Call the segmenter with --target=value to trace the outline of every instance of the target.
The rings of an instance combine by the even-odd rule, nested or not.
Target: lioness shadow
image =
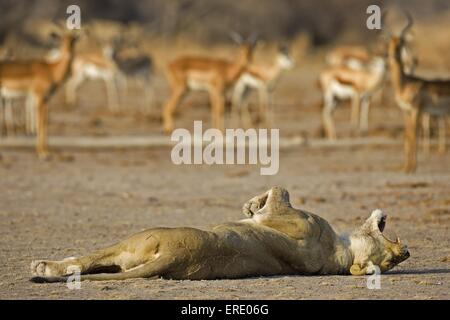
[[[450,273],[450,269],[423,269],[413,270],[409,269],[411,270],[395,270],[386,272],[386,275],[409,275],[428,274],[448,274]]]
[[[450,274],[450,269],[419,269],[417,270],[411,269],[409,270],[396,270],[392,271],[392,270],[385,273],[382,274],[384,275],[409,275],[432,274]],[[275,279],[280,278],[293,277],[305,277],[305,275],[275,275],[266,277],[265,278]],[[321,278],[324,277],[349,276],[347,275],[310,275],[307,277],[317,277]],[[249,277],[242,280],[249,280],[260,279],[260,277]]]

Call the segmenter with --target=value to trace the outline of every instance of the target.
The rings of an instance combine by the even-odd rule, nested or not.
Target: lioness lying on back
[[[407,247],[398,241],[393,242],[382,235],[387,216],[379,210],[375,210],[362,226],[348,237],[339,237],[326,221],[317,215],[293,208],[289,201],[289,193],[284,189],[276,186],[263,194],[251,199],[243,206],[243,211],[249,218],[237,222],[218,225],[210,231],[188,228],[155,228],[138,233],[115,245],[79,258],[71,258],[60,261],[52,261],[40,260],[32,262],[31,267],[35,282],[50,282],[65,281],[76,266],[81,272],[81,280],[117,280],[135,278],[163,277],[173,279],[208,279],[279,275],[345,274],[361,275],[372,272],[369,267],[377,264],[383,273],[409,257]]]

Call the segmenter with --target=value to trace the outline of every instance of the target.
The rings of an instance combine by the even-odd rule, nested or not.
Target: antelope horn
[[[407,25],[405,26],[400,35],[400,38],[403,40],[406,34],[412,26],[413,24],[413,19],[411,15],[408,11],[404,10],[404,13],[408,21]]]

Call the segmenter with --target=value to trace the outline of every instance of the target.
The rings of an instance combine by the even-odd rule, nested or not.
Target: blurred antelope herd
[[[40,43],[27,55],[23,53],[30,44],[11,36],[0,49],[0,132],[3,139],[18,135],[37,135],[37,155],[42,158],[49,156],[47,147],[49,103],[57,92],[62,91],[66,105],[76,106],[84,93],[83,83],[88,80],[100,80],[104,82],[106,106],[110,113],[121,114],[131,111],[126,100],[132,86],[139,99],[139,111],[143,114],[158,114],[162,131],[169,134],[176,128],[175,110],[183,106],[183,99],[190,91],[207,91],[211,108],[211,126],[222,130],[231,126],[246,128],[254,126],[274,128],[281,124],[274,122],[273,92],[282,73],[294,68],[302,68],[304,54],[292,53],[294,44],[284,41],[276,44],[277,50],[263,61],[254,62],[255,51],[265,50],[264,39],[258,38],[257,30],[246,37],[234,31],[224,30],[237,45],[231,54],[218,55],[214,52],[197,54],[170,51],[162,62],[153,55],[156,45],[145,45],[140,29],[133,25],[110,25],[106,27],[99,22],[88,22],[78,31],[69,31],[60,23],[44,21],[33,25],[41,34]],[[322,97],[321,118],[326,139],[335,140],[339,137],[332,115],[342,101],[350,101],[350,125],[357,135],[366,135],[369,131],[370,105],[383,104],[390,95],[404,115],[404,133],[405,171],[412,172],[416,169],[418,133],[423,132],[423,148],[429,153],[432,124],[436,123],[438,127],[439,152],[446,152],[446,119],[450,112],[450,77],[424,77],[417,72],[420,62],[410,44],[417,38],[428,35],[413,33],[414,20],[411,14],[405,11],[395,21],[400,30],[394,32],[386,22],[390,13],[383,15],[383,26],[377,39],[370,47],[359,45],[336,45],[327,49],[321,72],[315,76]],[[170,95],[163,96],[156,90],[153,80],[156,72],[164,72]],[[249,95],[253,89],[258,97],[257,108],[249,108]]]

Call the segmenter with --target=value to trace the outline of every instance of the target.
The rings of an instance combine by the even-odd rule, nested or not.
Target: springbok
[[[417,76],[408,74],[404,68],[404,64],[401,58],[401,53],[405,45],[405,35],[413,24],[413,17],[407,12],[405,12],[408,22],[401,32],[399,36],[390,35],[388,52],[391,77],[395,93],[395,99],[398,105],[403,112],[404,116],[404,124],[405,136],[404,149],[405,155],[404,170],[407,172],[414,172],[417,167],[417,142],[418,120],[422,114],[428,114],[439,118],[443,118],[450,114],[450,79],[427,79]],[[440,144],[445,144],[445,139],[441,138]]]
[[[430,130],[431,114],[429,113],[423,113],[421,117],[422,123],[421,122],[422,127],[423,137],[423,149],[426,154],[430,154],[430,136],[431,128]],[[439,140],[438,149],[438,153],[443,154],[446,152],[446,123],[447,119],[445,115],[437,117],[438,127],[438,134]]]
[[[368,132],[368,121],[370,101],[373,95],[376,91],[382,85],[386,68],[384,59],[380,57],[374,57],[365,69],[358,70],[345,67],[332,67],[322,72],[319,80],[323,95],[323,108],[322,113],[324,128],[329,139],[336,139],[336,133],[332,114],[337,105],[337,100],[344,100],[351,99],[352,103],[351,116],[351,122],[352,126],[364,132]]]
[[[48,154],[47,136],[48,120],[48,102],[55,92],[67,78],[71,71],[71,66],[74,54],[74,48],[77,36],[72,33],[68,33],[62,36],[62,43],[60,49],[60,58],[52,63],[44,59],[23,61],[6,61],[0,62],[0,89],[2,95],[6,92],[19,95],[25,94],[28,99],[32,99],[30,103],[37,110],[36,117],[37,140],[36,147],[37,153],[40,158],[46,158]]]
[[[0,125],[4,126],[6,135],[11,136],[16,134],[16,128],[20,126],[24,123],[25,125],[25,134],[36,134],[36,111],[32,100],[27,91],[8,90],[7,88],[0,88],[0,105],[3,109],[0,111],[2,118],[2,122]],[[53,48],[44,57],[46,62],[53,63],[59,60],[61,56],[59,48]],[[15,59],[14,55],[9,49],[5,49],[6,55],[0,60],[7,61],[11,61]],[[53,31],[49,36],[52,44],[56,44],[60,40],[58,35]],[[25,99],[25,105],[20,107],[14,103],[21,99]]]
[[[326,57],[326,61],[328,65],[337,67],[339,66],[343,67],[345,66],[352,69],[360,70],[371,61],[372,56],[367,48],[363,46],[353,45],[341,45],[343,46],[338,46],[329,51]]]
[[[212,107],[212,126],[219,129],[224,129],[224,121],[223,116],[226,90],[235,83],[251,60],[256,38],[252,37],[244,42],[241,37],[237,35],[233,35],[233,39],[240,44],[239,53],[235,59],[231,60],[201,56],[194,56],[184,55],[169,63],[167,75],[172,89],[172,93],[163,110],[163,123],[165,132],[170,133],[174,128],[173,113],[181,101],[188,91],[208,91]]]
[[[139,86],[142,90],[145,100],[143,101],[145,107],[141,108],[143,112],[150,112],[152,108],[153,98],[153,90],[151,83],[154,71],[154,64],[151,56],[138,51],[133,56],[127,57],[121,56],[119,53],[124,41],[120,38],[115,41],[110,51],[109,55],[116,65],[120,82],[125,86],[125,91],[128,95],[128,83],[129,79],[133,79]]]
[[[73,63],[73,70],[71,78],[67,81],[65,93],[66,97],[66,102],[70,105],[76,104],[78,87],[85,81],[89,79],[94,80],[98,79],[104,81],[106,89],[107,99],[107,105],[110,110],[117,113],[120,109],[119,102],[118,90],[116,82],[117,66],[111,58],[108,49],[106,47],[101,50],[93,52],[80,53],[75,56]]]
[[[287,46],[280,46],[274,62],[270,65],[258,65],[252,64],[245,68],[245,70],[237,81],[233,91],[232,102],[232,113],[243,121],[245,127],[251,126],[251,118],[248,109],[248,96],[252,88],[258,91],[259,99],[259,119],[263,118],[266,124],[270,126],[267,120],[271,118],[272,105],[271,107],[271,94],[283,70],[291,69],[294,65],[294,61],[290,55],[289,50]]]

